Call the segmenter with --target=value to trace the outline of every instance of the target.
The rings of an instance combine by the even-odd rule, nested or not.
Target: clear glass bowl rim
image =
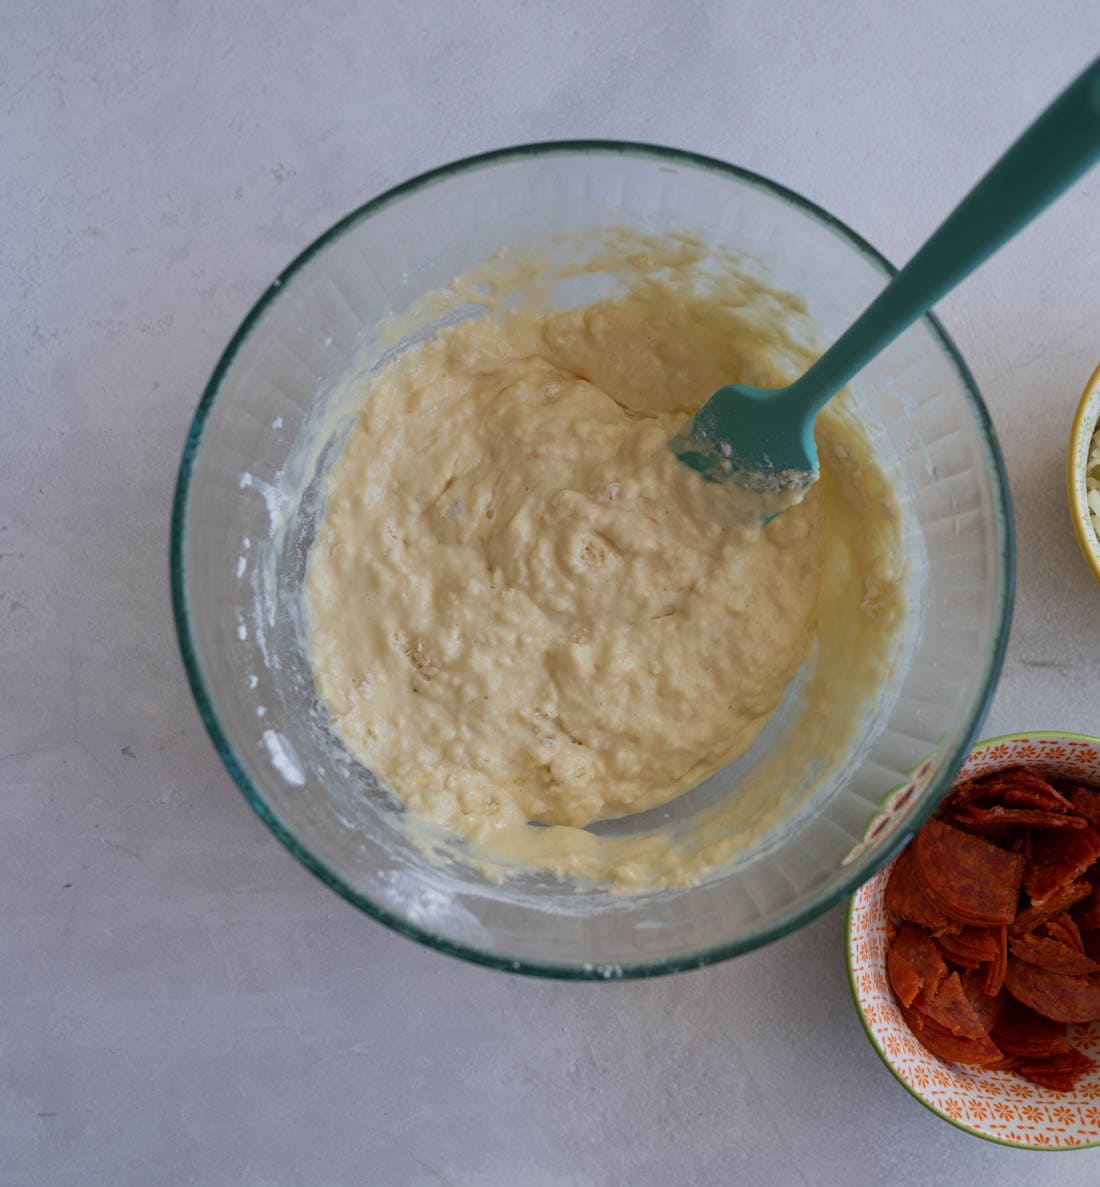
[[[703,169],[746,182],[801,210],[841,236],[889,280],[898,270],[888,259],[849,226],[804,196],[753,171],[690,151],[638,142],[584,139],[526,143],[469,156],[418,175],[363,203],[315,239],[274,279],[242,321],[220,357],[203,392],[185,440],[173,499],[169,555],[172,606],[182,659],[199,714],[223,764],[255,812],[279,841],[326,885],[375,920],[427,946],[483,966],[553,979],[598,981],[607,979],[600,966],[517,960],[456,943],[397,916],[352,888],[294,836],[272,809],[243,768],[212,706],[193,637],[186,585],[186,545],[193,467],[208,419],[225,378],[245,340],[294,275],[316,255],[356,225],[409,194],[456,175],[499,162],[584,153],[646,158]],[[678,957],[624,964],[615,979],[638,979],[707,966],[742,954],[790,933],[842,901],[893,857],[930,815],[947,791],[970,749],[988,709],[1005,657],[1015,593],[1015,549],[1013,516],[1005,466],[989,413],[969,368],[939,320],[929,312],[924,319],[953,365],[981,432],[993,480],[993,496],[998,536],[997,565],[1000,590],[994,645],[986,663],[980,689],[956,746],[911,813],[904,830],[888,850],[853,862],[845,878],[827,892],[808,900],[779,922],[741,938]]]

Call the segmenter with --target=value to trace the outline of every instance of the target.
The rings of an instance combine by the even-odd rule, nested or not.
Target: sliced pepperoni
[[[922,994],[929,998],[934,996],[948,975],[948,969],[930,936],[921,928],[907,923],[898,932],[887,956],[887,971],[891,986],[902,1005],[908,1007]]]
[[[961,925],[949,918],[932,904],[917,883],[913,869],[913,848],[911,844],[896,860],[887,883],[885,894],[886,908],[902,919],[924,927],[937,936],[959,931]]]
[[[1016,1005],[1007,994],[1000,992],[990,996],[984,989],[984,975],[980,970],[965,973],[962,979],[963,988],[975,1014],[979,1019],[985,1032],[991,1035],[996,1028],[1007,1004]]]
[[[1029,1009],[1012,998],[1007,998],[995,1026],[989,1031],[993,1040],[1006,1055],[1038,1059],[1066,1052],[1069,1048],[1066,1023],[1053,1021]]]
[[[960,931],[937,938],[939,946],[955,961],[970,960],[979,963],[992,959],[996,953],[996,940],[993,928],[963,927]]]
[[[1072,1091],[1081,1077],[1090,1072],[1097,1066],[1090,1058],[1074,1048],[1043,1060],[1031,1061],[1020,1061],[1015,1069],[1027,1079],[1044,1087],[1058,1091]]]
[[[961,779],[955,784],[950,795],[945,801],[940,810],[941,812],[945,811],[956,810],[971,802],[985,798],[987,793],[986,780]]]
[[[1031,934],[1013,938],[1010,947],[1012,955],[1043,970],[1062,975],[1079,976],[1100,972],[1100,965],[1091,959],[1084,953],[1058,939]]]
[[[965,954],[957,954],[950,951],[943,942],[943,937],[937,937],[935,942],[943,957],[948,963],[958,968],[969,971],[974,971],[980,969],[983,962]]]
[[[987,1030],[974,1010],[964,989],[958,973],[951,973],[932,995],[922,994],[913,1002],[913,1008],[921,1012],[930,1020],[956,1036],[972,1039],[981,1039],[987,1036]]]
[[[1074,912],[1074,918],[1079,930],[1092,930],[1100,927],[1100,889],[1094,887],[1090,894]]]
[[[1087,827],[1087,821],[1081,816],[1064,812],[1021,807],[1008,807],[1001,805],[984,806],[979,804],[972,804],[956,816],[956,821],[976,829],[996,830],[993,835],[1003,835],[1004,826],[1026,828],[1049,829],[1055,828],[1082,829]]]
[[[1004,984],[1015,999],[1038,1013],[1059,1022],[1086,1022],[1100,1019],[1100,980],[1093,976],[1070,976],[1055,974],[1014,957],[1009,957]]]
[[[1100,929],[1094,929],[1085,932],[1082,936],[1086,953],[1094,959],[1100,961]]]
[[[896,863],[886,885],[889,977],[908,1025],[929,1051],[943,1060],[987,1068],[1012,1069],[1053,1091],[1066,1091],[1099,1066],[1069,1043],[1068,1024],[1100,1021],[1100,789],[1060,778],[1048,779],[1028,768],[1017,768],[961,782]]]
[[[986,994],[998,995],[1003,987],[1008,958],[1008,930],[1006,926],[995,929],[996,951],[994,958],[987,964],[983,983]]]
[[[911,1009],[903,1009],[903,1015],[914,1034],[931,1053],[949,1062],[981,1066],[990,1066],[998,1064],[1004,1059],[1003,1054],[987,1035],[980,1038],[967,1038],[955,1035],[919,1012]]]
[[[1083,786],[1074,786],[1068,789],[1067,797],[1075,812],[1084,817],[1094,825],[1100,826],[1100,790]]]
[[[1065,911],[1092,893],[1092,886],[1087,880],[1080,880],[1065,887],[1045,902],[1041,907],[1031,906],[1019,913],[1011,927],[1012,934],[1027,934],[1054,917]]]
[[[1041,810],[1067,812],[1073,811],[1071,802],[1049,782],[1027,768],[1018,768],[1012,771],[997,774],[990,779],[991,789],[991,799],[1009,806],[1033,808]]]
[[[1042,833],[1034,840],[1031,857],[1024,877],[1024,886],[1033,905],[1041,906],[1065,886],[1079,879],[1100,856],[1100,833],[1089,827],[1081,830]]]
[[[958,922],[977,926],[1010,924],[1015,917],[1025,860],[1022,855],[1009,852],[981,838],[966,833],[933,818],[920,829],[914,843],[914,870],[919,885],[936,908]]]
[[[1059,940],[1079,952],[1085,952],[1085,947],[1081,933],[1075,920],[1065,911],[1047,921],[1045,925],[1045,933],[1052,938]]]

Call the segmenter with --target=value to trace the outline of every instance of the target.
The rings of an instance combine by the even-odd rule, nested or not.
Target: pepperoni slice
[[[1005,925],[995,930],[995,936],[997,948],[995,956],[986,967],[984,982],[984,990],[991,995],[997,995],[1003,987],[1008,958],[1008,929]]]
[[[937,937],[935,941],[937,946],[945,960],[956,967],[968,971],[975,971],[981,968],[982,962],[968,955],[954,953],[947,948],[943,942],[943,937]]]
[[[1093,888],[1088,881],[1080,880],[1065,887],[1049,899],[1040,907],[1032,906],[1020,912],[1011,928],[1012,934],[1025,934],[1032,931],[1052,918],[1062,913],[1091,894]]]
[[[998,1025],[1006,1005],[1016,1004],[1007,994],[999,992],[994,995],[987,994],[983,986],[984,974],[979,971],[965,973],[962,979],[963,987],[974,1013],[980,1021],[985,1032],[991,1036]]]
[[[1025,807],[1051,811],[1069,812],[1073,810],[1071,802],[1050,783],[1026,768],[1018,768],[1012,771],[1000,773],[990,778],[990,799],[1011,806]]]
[[[1048,920],[1045,926],[1045,932],[1050,937],[1061,941],[1082,954],[1085,950],[1083,938],[1076,922],[1068,913],[1064,912]]]
[[[1070,1050],[1065,1023],[1056,1022],[1037,1013],[1009,997],[1003,1004],[1001,1013],[994,1027],[990,1029],[991,1038],[1006,1055],[1024,1057],[1030,1059],[1041,1059]]]
[[[930,936],[920,928],[907,923],[897,933],[887,957],[887,972],[892,988],[902,1005],[908,1007],[922,994],[929,999],[933,998],[948,975],[948,969]]]
[[[933,819],[920,828],[914,843],[914,872],[921,888],[935,907],[958,922],[977,926],[1010,924],[1015,917],[1025,860],[1022,855],[1009,852],[987,841]]]
[[[1100,980],[1093,976],[1069,976],[1052,973],[1014,957],[1009,957],[1004,984],[1015,999],[1040,1014],[1059,1022],[1086,1022],[1100,1019]]]
[[[918,1011],[903,1008],[902,1012],[910,1028],[923,1045],[936,1056],[949,1062],[989,1067],[998,1064],[1005,1058],[987,1034],[980,1038],[967,1038],[955,1035],[937,1024]]]
[[[944,804],[941,810],[956,810],[973,801],[987,798],[987,785],[985,780],[959,780],[954,786],[950,795]]]
[[[1052,973],[1073,976],[1083,976],[1100,971],[1100,965],[1091,959],[1084,953],[1060,940],[1031,933],[1013,939],[1010,946],[1013,956]]]
[[[998,805],[987,806],[972,804],[957,815],[956,820],[975,829],[1001,830],[997,826],[1009,826],[1045,829],[1059,828],[1082,829],[1087,827],[1087,821],[1080,816],[1064,812]]]
[[[987,1037],[987,1030],[974,1010],[964,989],[958,973],[951,973],[941,984],[933,995],[921,994],[913,1004],[913,1008],[920,1011],[930,1020],[956,1036],[972,1039],[981,1039]]]
[[[1024,885],[1033,905],[1041,906],[1050,899],[1063,887],[1081,877],[1100,856],[1100,833],[1088,827],[1082,830],[1043,833],[1034,840],[1031,856],[1024,879]]]
[[[913,848],[911,844],[897,859],[889,877],[885,893],[886,908],[902,919],[923,926],[936,936],[959,931],[961,925],[949,918],[932,904],[917,883],[913,868]]]
[[[1081,1077],[1094,1069],[1097,1065],[1091,1059],[1075,1048],[1071,1048],[1067,1051],[1042,1060],[1034,1061],[1020,1061],[1015,1068],[1022,1076],[1042,1086],[1058,1091],[1071,1091]]]
[[[979,963],[995,958],[997,946],[993,928],[963,927],[960,931],[937,937],[937,941],[941,949],[946,952],[951,959],[972,961]]]
[[[1100,927],[1100,889],[1093,888],[1089,896],[1074,913],[1074,918],[1079,929],[1084,930],[1092,930]]]
[[[1068,791],[1068,799],[1072,806],[1074,811],[1085,818],[1094,825],[1100,825],[1100,790],[1082,786],[1073,786]]]

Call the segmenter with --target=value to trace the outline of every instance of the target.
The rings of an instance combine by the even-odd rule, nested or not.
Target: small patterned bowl
[[[870,1041],[891,1072],[912,1095],[933,1112],[968,1133],[1009,1146],[1045,1150],[1100,1146],[1100,1069],[1083,1079],[1072,1093],[1055,1092],[1029,1082],[1011,1072],[983,1070],[945,1063],[929,1052],[911,1033],[893,996],[886,974],[887,922],[884,893],[892,862],[858,890],[850,902],[847,920],[847,952],[850,984],[855,1004]],[[1100,739],[1076,734],[1036,732],[994,738],[977,744],[959,774],[973,778],[1006,767],[1029,765],[1041,771],[1100,783]],[[1100,1022],[1074,1028],[1072,1042],[1100,1062]]]
[[[1100,420],[1100,366],[1091,377],[1080,400],[1071,431],[1067,467],[1067,491],[1070,514],[1081,552],[1097,580],[1100,581],[1100,544],[1091,525],[1087,501],[1085,478],[1087,461],[1092,437]]]

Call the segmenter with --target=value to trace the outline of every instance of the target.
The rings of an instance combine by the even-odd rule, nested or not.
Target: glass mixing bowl
[[[773,286],[802,296],[822,342],[832,341],[881,289],[892,267],[860,237],[806,199],[746,170],[679,151],[622,143],[586,142],[526,146],[483,155],[425,174],[364,205],[319,238],[271,284],[232,339],[202,397],[183,452],[170,538],[173,601],[182,653],[199,710],[222,760],[255,810],[287,848],[324,882],[373,917],[433,947],[494,967],[565,978],[630,978],[698,966],[735,955],[791,931],[839,900],[882,865],[924,820],[947,789],[982,720],[1001,665],[1011,613],[1014,561],[1009,496],[998,446],[984,404],[958,352],[934,317],[917,323],[860,374],[850,390],[899,493],[908,566],[906,623],[895,671],[854,734],[846,761],[792,804],[781,825],[726,867],[693,887],[622,896],[533,873],[495,884],[462,863],[428,861],[402,828],[402,805],[339,744],[316,698],[304,643],[303,571],[321,506],[321,479],[339,451],[340,435],[322,432],[339,376],[379,363],[378,324],[505,246],[557,233],[616,226],[648,233],[689,232],[754,261]],[[707,781],[706,803],[765,769],[770,749],[789,745],[790,704],[785,704],[748,754]],[[702,808],[694,791],[661,810],[671,827]]]

